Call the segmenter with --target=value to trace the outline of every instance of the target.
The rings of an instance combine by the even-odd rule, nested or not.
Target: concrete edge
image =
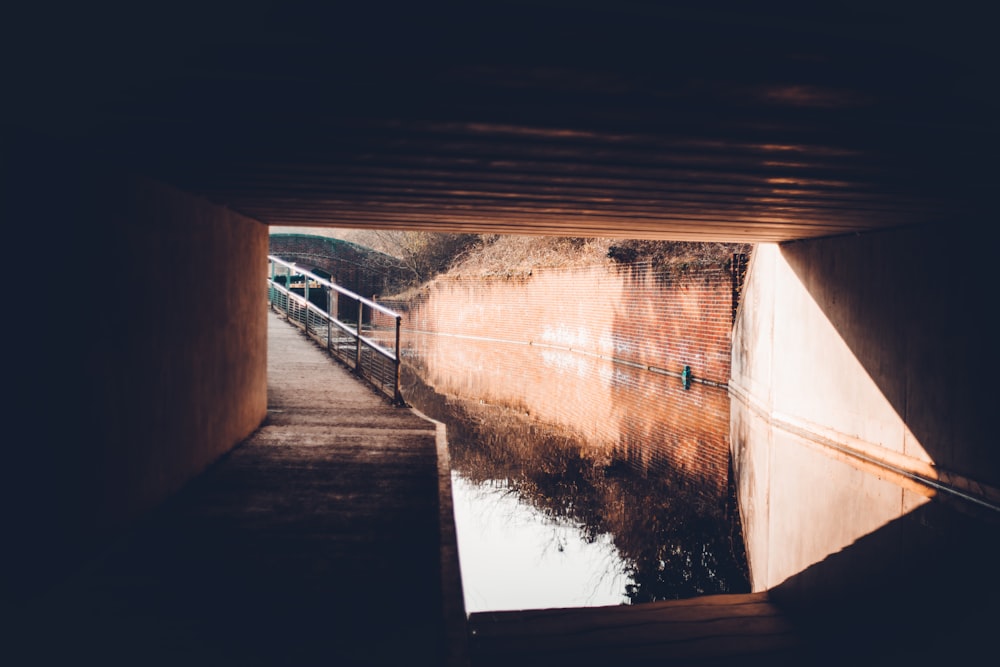
[[[926,497],[949,503],[964,511],[972,511],[992,521],[1000,521],[1000,489],[975,479],[936,466],[932,463],[905,455],[878,444],[869,442],[837,431],[833,429],[769,409],[753,396],[750,391],[731,380],[728,386],[729,395],[746,407],[751,414],[773,428],[793,436],[803,445],[811,447],[833,459],[842,461],[862,471],[888,481],[902,488]]]
[[[468,636],[468,618],[464,604],[464,593],[462,585],[451,485],[451,470],[446,425],[424,414],[411,406],[407,406],[412,413],[434,425],[437,453],[440,534],[442,593],[446,648],[446,666],[451,667],[469,667]]]

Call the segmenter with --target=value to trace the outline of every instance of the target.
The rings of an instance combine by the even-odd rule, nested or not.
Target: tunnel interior
[[[53,573],[100,550],[127,524],[163,501],[255,429],[266,415],[266,324],[261,299],[239,279],[265,266],[269,225],[777,243],[913,432],[952,473],[980,485],[980,495],[991,499],[1000,481],[985,379],[995,375],[990,296],[995,230],[992,220],[1000,104],[992,82],[996,47],[986,15],[859,2],[823,7],[587,2],[487,2],[475,10],[452,2],[317,7],[306,3],[23,5],[12,11],[4,46],[9,99],[3,117],[4,222],[16,277],[32,276],[40,264],[59,267],[69,284],[55,316],[22,294],[11,301],[25,317],[12,342],[13,414],[31,426],[30,433],[6,446],[12,457],[5,509],[16,566],[4,575],[5,589],[29,597],[54,584]],[[120,279],[103,291],[93,286],[94,271],[112,270]],[[885,330],[875,326],[887,311],[904,319]],[[882,284],[862,285],[847,276],[857,269]],[[947,602],[951,570],[942,570],[938,590]],[[995,524],[983,521],[979,538],[995,536]],[[853,550],[864,553],[872,542],[859,535]],[[917,287],[903,302],[894,299],[910,283]],[[798,582],[823,580],[804,569]],[[925,240],[909,247],[912,229]]]

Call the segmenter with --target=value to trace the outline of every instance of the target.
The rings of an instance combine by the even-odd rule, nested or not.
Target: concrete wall
[[[67,568],[75,567],[119,531],[153,508],[256,429],[266,414],[266,273],[267,229],[264,225],[161,184],[121,176],[44,148],[21,145],[5,171],[8,269],[7,355],[16,398],[9,414],[5,467],[12,478],[7,485],[5,555],[18,565],[5,572],[4,583],[25,595],[40,592]]]
[[[893,619],[919,610],[955,613],[943,602],[973,586],[979,596],[996,589],[997,577],[992,560],[1000,534],[999,514],[982,503],[1000,506],[1000,454],[994,431],[996,348],[988,249],[937,229],[914,229],[755,248],[733,338],[731,444],[753,586],[791,604],[816,606],[853,599],[853,613],[891,603]]]

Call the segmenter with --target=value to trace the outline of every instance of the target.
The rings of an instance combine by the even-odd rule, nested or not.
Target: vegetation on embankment
[[[684,272],[701,267],[729,266],[734,253],[749,254],[751,244],[704,242],[656,241],[648,240],[521,235],[433,233],[420,231],[278,228],[273,231],[292,231],[334,237],[370,248],[394,257],[409,279],[398,287],[399,292],[424,284],[441,275],[456,277],[512,277],[529,275],[536,268],[559,268],[608,264],[625,264],[647,262],[666,272],[680,271]]]

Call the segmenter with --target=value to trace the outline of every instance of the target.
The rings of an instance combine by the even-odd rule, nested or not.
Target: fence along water
[[[340,286],[294,264],[269,254],[268,277],[268,298],[270,306],[320,344],[331,354],[353,369],[355,373],[386,394],[398,405],[404,405],[400,390],[400,331],[401,315],[390,309]],[[388,341],[392,349],[378,341]]]

